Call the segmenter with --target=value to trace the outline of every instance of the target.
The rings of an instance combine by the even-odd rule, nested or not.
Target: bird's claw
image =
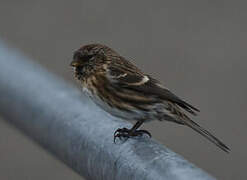
[[[116,138],[122,139],[123,138],[127,138],[137,136],[143,136],[141,135],[146,134],[150,137],[151,137],[151,133],[146,130],[139,130],[131,131],[130,129],[125,128],[121,128],[117,129],[114,133],[114,144],[116,140]]]

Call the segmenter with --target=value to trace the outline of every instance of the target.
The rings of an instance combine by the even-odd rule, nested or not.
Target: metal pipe
[[[131,127],[130,123],[112,117],[101,110],[85,97],[82,94],[78,89],[73,87],[35,63],[31,61],[25,56],[13,49],[8,48],[3,42],[0,42],[0,114],[7,120],[23,131],[27,135],[37,142],[77,172],[87,179],[94,180],[98,179],[105,180],[193,180],[210,180],[215,179],[180,156],[173,152],[154,140],[146,137],[131,138],[124,142],[113,144],[113,134],[116,129],[122,127]]]

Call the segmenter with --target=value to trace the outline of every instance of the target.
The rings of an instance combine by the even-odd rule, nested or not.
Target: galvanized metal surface
[[[113,143],[113,134],[116,129],[122,127],[131,127],[130,123],[117,119],[115,119],[98,108],[92,102],[82,95],[79,89],[73,87],[36,64],[28,60],[28,58],[14,50],[7,47],[2,43],[0,43],[0,113],[3,117],[60,159],[69,166],[87,179],[94,180],[98,179],[107,180],[186,180],[212,180],[214,178],[192,164],[156,141],[147,137],[132,138],[124,142]]]

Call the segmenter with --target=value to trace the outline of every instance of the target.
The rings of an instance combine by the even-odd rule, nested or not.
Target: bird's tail
[[[184,124],[188,126],[206,138],[217,146],[224,151],[228,153],[229,153],[230,149],[222,142],[208,131],[203,128],[193,121],[191,119],[187,118],[186,117],[186,121],[184,121]]]

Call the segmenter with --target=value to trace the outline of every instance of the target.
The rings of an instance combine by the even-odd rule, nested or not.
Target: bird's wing
[[[166,100],[176,104],[187,111],[188,112],[194,115],[196,115],[195,111],[199,112],[199,109],[198,109],[181,99],[166,88],[158,81],[148,75],[143,74],[139,69],[129,62],[127,61],[126,63],[122,63],[121,66],[115,66],[112,65],[108,67],[108,78],[111,82],[111,83],[116,85],[118,87],[125,88],[129,90],[135,91],[139,93],[143,94],[148,97],[149,96],[154,96],[164,100]]]

